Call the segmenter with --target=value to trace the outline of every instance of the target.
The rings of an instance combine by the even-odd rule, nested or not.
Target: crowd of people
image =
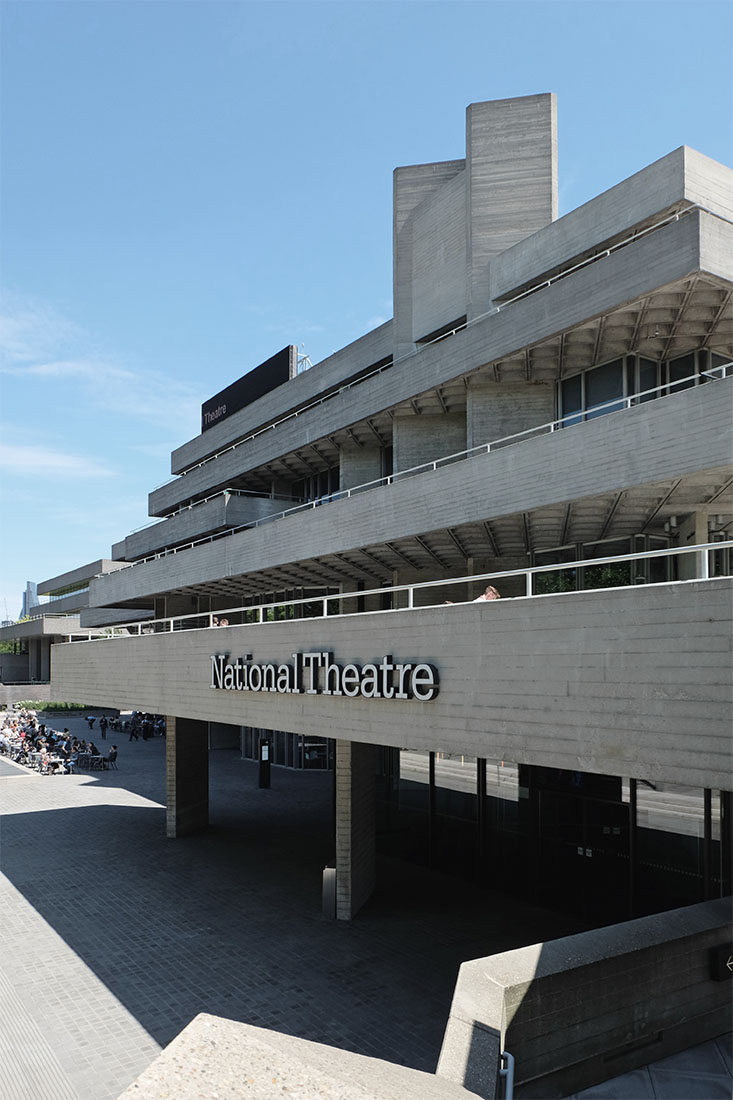
[[[85,761],[96,761],[103,770],[112,765],[116,766],[117,746],[113,744],[107,755],[102,754],[93,741],[82,740],[72,735],[67,728],[57,731],[40,722],[35,711],[21,708],[0,715],[0,753],[19,764],[37,769],[43,774],[68,774]]]
[[[103,715],[98,718],[92,715],[87,715],[85,719],[91,732],[94,728],[97,721],[101,739],[106,740],[107,730],[129,733],[129,741],[138,740],[141,736],[144,741],[155,736],[165,736],[166,728],[165,719],[162,715],[133,711],[129,719],[124,719],[120,717],[113,717],[109,719]]]
[[[165,736],[166,730],[165,718],[160,715],[133,711],[129,722],[125,723],[125,730],[129,732],[129,741],[138,740],[141,736],[144,741],[155,736]]]

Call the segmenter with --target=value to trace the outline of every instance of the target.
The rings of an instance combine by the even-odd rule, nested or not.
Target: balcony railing
[[[733,539],[689,546],[603,557],[453,578],[307,598],[282,600],[248,607],[239,606],[203,613],[183,615],[116,625],[107,629],[103,635],[90,633],[88,637],[81,637],[78,631],[67,641],[96,641],[184,630],[259,624],[305,618],[320,619],[343,613],[372,614],[376,612],[355,612],[350,608],[345,612],[338,606],[347,601],[361,601],[371,596],[393,604],[382,611],[413,610],[431,605],[429,601],[415,602],[415,593],[440,589],[440,603],[451,602],[444,599],[445,592],[459,586],[478,585],[498,587],[511,580],[520,579],[523,591],[512,598],[551,598],[556,595],[577,595],[571,590],[554,593],[537,593],[538,579],[548,574],[564,574],[591,570],[601,566],[642,563],[662,558],[672,562],[680,558],[693,562],[695,576],[679,581],[650,581],[637,570],[633,583],[647,585],[676,583],[685,584],[691,581],[716,579],[711,573],[711,561],[716,553],[729,552],[733,546]],[[581,591],[592,591],[627,588],[629,584],[585,585]],[[474,602],[469,599],[454,602],[463,603]],[[719,575],[727,577],[729,571],[725,570]]]
[[[674,391],[690,387],[700,376],[719,381],[733,375],[733,360],[699,374],[695,374],[623,397],[616,397],[606,402],[584,409],[582,415],[575,411],[564,417],[458,452],[347,489],[341,490],[269,515],[142,557],[130,563],[131,567],[146,563],[227,537],[240,531],[256,528],[272,522],[374,489],[475,457],[546,434],[573,427],[584,417],[597,417],[606,413],[626,411],[650,400],[671,395]],[[233,492],[230,488],[206,498],[206,502]]]

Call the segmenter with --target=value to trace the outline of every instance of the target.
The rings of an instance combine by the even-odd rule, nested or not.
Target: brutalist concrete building
[[[151,525],[113,546],[112,558],[130,565],[91,580],[90,605],[131,609],[131,625],[102,640],[53,646],[52,689],[58,696],[168,715],[168,832],[174,837],[207,824],[207,753],[211,744],[233,744],[255,759],[265,748],[275,765],[335,768],[335,914],[349,920],[371,894],[379,847],[463,878],[495,885],[499,866],[505,891],[606,925],[706,902],[731,893],[731,639],[733,172],[683,146],[561,218],[557,217],[556,103],[551,94],[473,104],[466,111],[466,158],[398,168],[394,174],[394,318],[304,372],[291,345],[203,405],[201,431],[172,454],[172,480],[149,494]],[[489,584],[502,599],[476,600]]]

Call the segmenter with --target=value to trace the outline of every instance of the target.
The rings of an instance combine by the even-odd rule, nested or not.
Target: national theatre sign
[[[231,660],[228,655],[211,655],[211,688],[219,690],[338,696],[384,699],[430,701],[437,697],[439,690],[439,676],[436,667],[426,663],[397,663],[387,654],[377,663],[336,663],[328,650],[292,654],[291,663],[252,663],[252,653]]]

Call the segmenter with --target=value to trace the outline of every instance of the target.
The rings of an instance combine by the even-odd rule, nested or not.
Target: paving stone
[[[165,838],[164,739],[130,742],[118,735],[119,770],[53,777],[23,771],[0,777],[0,803],[3,810],[0,888],[0,1019],[24,1019],[24,1033],[39,1038],[34,1048],[6,1044],[0,1064],[0,1096],[5,1100],[114,1100],[194,1017],[203,1011],[429,1072],[435,1069],[460,961],[574,931],[569,921],[526,906],[492,898],[452,880],[381,861],[381,890],[351,924],[321,919],[321,869],[332,860],[330,774],[274,769],[271,790],[257,788],[257,767],[228,749],[210,753],[210,830],[174,841]],[[88,733],[82,719],[63,719],[73,733]]]

